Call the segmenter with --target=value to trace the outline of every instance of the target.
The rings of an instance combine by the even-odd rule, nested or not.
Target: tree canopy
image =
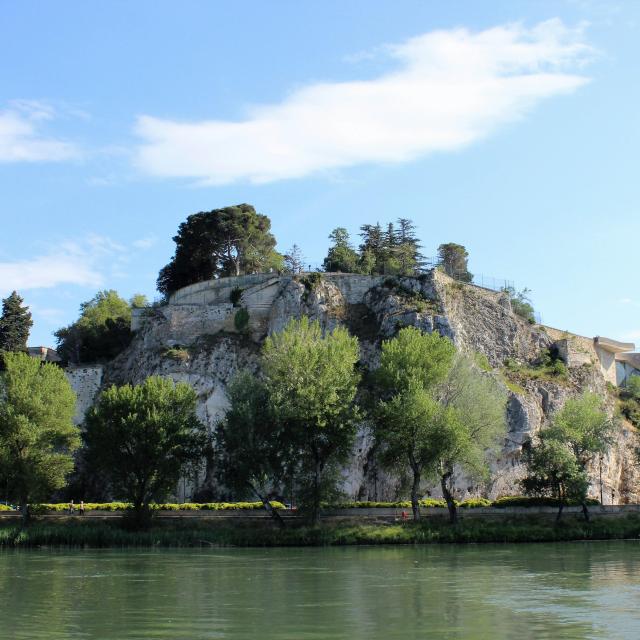
[[[471,282],[474,276],[468,270],[468,252],[464,246],[456,243],[445,243],[438,246],[438,260],[441,267],[450,277],[463,282]]]
[[[200,461],[204,446],[204,428],[196,415],[196,394],[189,385],[182,383],[174,384],[171,380],[152,375],[139,385],[112,386],[101,394],[95,406],[88,412],[85,422],[86,459],[88,464],[103,472],[108,479],[114,494],[133,503],[137,525],[144,525],[148,516],[150,502],[161,499],[175,488],[182,473]]]
[[[27,505],[31,502],[47,498],[51,492],[64,486],[67,476],[74,468],[72,453],[80,446],[80,432],[73,422],[76,406],[76,397],[62,369],[51,363],[43,363],[22,353],[4,353],[4,370],[0,375],[0,483],[7,488],[10,499],[22,505],[25,518],[28,514]]]
[[[358,414],[355,398],[359,377],[355,367],[359,357],[358,341],[341,326],[324,335],[318,321],[310,322],[306,316],[299,320],[291,320],[282,332],[269,336],[264,343],[262,353],[262,366],[266,388],[278,423],[285,429],[289,440],[297,444],[298,456],[297,483],[301,493],[303,507],[307,508],[314,523],[318,521],[321,502],[334,491],[336,465],[346,460],[350,452],[356,430]]]
[[[173,239],[176,244],[175,253],[170,262],[160,271],[157,283],[158,290],[166,296],[187,285],[219,277],[264,272],[270,269],[278,270],[282,268],[282,256],[275,251],[276,240],[270,231],[271,223],[267,216],[256,212],[253,206],[246,204],[237,205],[191,215],[179,226],[177,235]]]
[[[456,519],[453,480],[454,467],[458,466],[470,475],[481,475],[486,471],[486,452],[496,445],[505,431],[505,397],[493,378],[479,371],[470,357],[456,353],[453,342],[435,333],[425,334],[413,326],[401,330],[396,337],[383,343],[380,367],[376,375],[385,395],[376,412],[375,433],[380,449],[380,458],[384,466],[402,471],[408,469],[412,475],[411,496],[414,519],[419,519],[420,483],[426,476],[438,478],[453,523]]]
[[[137,293],[130,303],[120,297],[115,290],[104,290],[99,292],[90,300],[80,305],[80,316],[76,322],[55,332],[58,352],[63,361],[78,363],[98,362],[112,359],[128,345],[132,337],[130,329],[132,306],[145,306],[146,298]]]
[[[32,318],[28,307],[23,306],[23,300],[15,290],[8,297],[2,300],[2,314],[0,317],[0,352],[5,351],[12,352],[25,351],[27,347],[27,342],[30,330],[33,324]]]

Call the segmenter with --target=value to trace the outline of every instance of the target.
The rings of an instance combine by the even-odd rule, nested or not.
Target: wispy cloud
[[[589,81],[577,72],[594,53],[584,40],[581,28],[571,29],[555,18],[528,29],[517,23],[473,33],[463,28],[430,32],[384,49],[397,68],[372,80],[313,84],[295,91],[278,104],[251,107],[246,117],[237,121],[214,120],[195,122],[182,122],[145,115],[138,117],[135,129],[142,142],[136,151],[135,162],[142,171],[154,176],[190,178],[205,184],[223,184],[241,181],[264,183],[369,163],[403,163],[433,152],[458,150],[487,136],[500,126],[523,117],[543,99],[572,92]]]
[[[56,109],[47,102],[33,100],[15,100],[10,103],[9,108],[0,111],[0,163],[31,162],[58,162],[77,158],[81,156],[81,151],[76,144],[46,135],[43,130],[44,124],[56,118],[57,114]]]
[[[54,251],[26,260],[8,260],[0,261],[0,295],[5,295],[13,290],[23,291],[52,288],[64,285],[73,285],[89,287],[102,287],[108,277],[127,275],[124,266],[129,260],[130,248],[98,234],[91,234],[80,240],[70,240],[59,242]]]

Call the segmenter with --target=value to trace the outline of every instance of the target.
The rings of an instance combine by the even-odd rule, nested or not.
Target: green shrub
[[[491,500],[484,498],[469,498],[459,503],[458,507],[459,506],[463,508],[475,508],[488,507],[492,506],[493,502]]]
[[[240,301],[243,291],[243,289],[239,287],[234,287],[231,292],[230,295],[230,302],[232,303],[234,307],[237,306]]]
[[[242,307],[236,313],[234,319],[234,326],[238,332],[243,332],[247,329],[249,322],[249,313],[246,308]]]
[[[505,496],[493,501],[492,506],[497,508],[514,507],[547,506],[559,506],[559,499],[549,497]],[[599,501],[593,498],[587,498],[586,505],[599,505]],[[574,500],[570,500],[565,503],[571,506],[577,506],[580,504]]]
[[[152,510],[169,510],[173,511],[184,510],[230,510],[263,509],[263,502],[222,502],[220,503],[160,503],[151,505]],[[130,509],[132,507],[131,503],[120,502],[102,503],[88,503],[84,503],[85,510],[108,511],[117,511]],[[32,513],[40,513],[49,511],[58,512],[64,512],[68,510],[70,503],[67,502],[63,503],[55,503],[32,505]],[[283,509],[286,507],[281,502],[275,501],[271,501],[272,507],[276,509]],[[79,503],[74,503],[75,510],[79,507]]]
[[[190,359],[190,353],[188,349],[179,346],[175,346],[168,349],[163,352],[164,357],[170,358],[176,361],[184,363]]]
[[[12,511],[14,510],[11,506],[3,504],[0,503],[0,512]]]

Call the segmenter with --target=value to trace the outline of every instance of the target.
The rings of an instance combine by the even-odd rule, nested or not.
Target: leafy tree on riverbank
[[[27,348],[27,342],[31,328],[33,324],[32,317],[28,307],[23,306],[23,300],[15,290],[8,297],[2,300],[2,314],[0,317],[0,352],[4,351],[11,352],[25,351]]]
[[[277,422],[286,430],[287,439],[296,443],[298,452],[298,466],[296,476],[302,507],[309,512],[312,524],[318,523],[321,502],[331,497],[336,485],[335,467],[347,460],[355,436],[358,414],[355,398],[359,377],[355,367],[359,357],[358,341],[341,326],[324,335],[319,323],[304,317],[299,320],[291,320],[282,332],[271,335],[266,339],[262,352],[262,367],[265,378],[265,383]]]
[[[238,374],[232,381],[227,390],[230,406],[224,420],[218,428],[217,443],[220,453],[220,475],[224,485],[241,494],[250,493],[261,501],[268,513],[282,526],[284,521],[270,503],[274,493],[290,475],[297,458],[295,443],[286,429],[286,424],[277,420],[269,400],[269,393],[265,384],[252,373],[246,371]]]
[[[52,491],[62,488],[74,466],[72,454],[80,446],[80,431],[73,423],[76,406],[76,397],[62,369],[51,363],[43,363],[22,353],[4,353],[4,370],[0,376],[0,486],[5,487],[11,500],[21,505],[23,516],[26,522],[29,514],[27,504],[48,498]]]
[[[189,385],[182,383],[175,384],[169,379],[153,376],[140,385],[112,386],[101,394],[97,403],[88,413],[85,422],[85,440],[87,448],[87,463],[105,474],[115,495],[133,503],[135,527],[143,527],[148,524],[151,513],[149,507],[151,502],[158,501],[174,490],[180,478],[190,467],[199,464],[205,443],[204,428],[196,415],[196,393]]]
[[[585,393],[581,396],[576,398],[570,398],[563,407],[554,417],[550,426],[540,432],[539,436],[541,441],[565,446],[571,454],[579,470],[587,477],[588,466],[597,456],[606,454],[612,442],[614,423],[605,410],[603,399],[592,393]],[[582,507],[585,520],[589,520],[585,491],[582,501]]]
[[[411,500],[414,520],[420,520],[419,504],[420,486],[426,470],[434,464],[433,442],[438,425],[446,418],[435,398],[437,385],[443,382],[452,364],[456,349],[452,342],[436,333],[426,334],[414,327],[408,327],[401,330],[394,339],[383,342],[380,366],[376,374],[389,399],[379,403],[375,424],[375,435],[380,448],[382,462],[385,467],[401,470],[409,469],[412,475]]]
[[[471,360],[462,354],[456,354],[453,342],[435,333],[425,334],[413,326],[400,330],[397,337],[383,344],[378,377],[389,399],[379,402],[375,430],[383,464],[390,468],[409,469],[412,475],[411,501],[414,520],[419,520],[420,482],[427,476],[439,479],[452,524],[456,522],[457,512],[454,496],[453,473],[456,466],[472,476],[486,476],[486,453],[496,446],[506,431],[505,412],[506,397],[492,377],[478,370]]]
[[[439,265],[450,277],[463,282],[472,282],[474,276],[468,270],[468,252],[464,246],[456,243],[445,243],[438,246],[438,257]]]

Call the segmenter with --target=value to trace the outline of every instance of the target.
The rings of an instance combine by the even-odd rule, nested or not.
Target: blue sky
[[[640,230],[640,188],[638,154],[640,147],[640,2],[556,1],[430,2],[426,1],[218,2],[0,2],[0,295],[18,289],[32,309],[35,321],[30,344],[53,344],[52,331],[76,319],[79,305],[102,288],[114,288],[127,297],[138,291],[154,298],[156,273],[171,258],[176,227],[190,213],[247,201],[270,217],[282,252],[297,242],[310,264],[322,262],[333,227],[347,226],[356,242],[359,224],[408,217],[416,220],[426,255],[434,255],[439,243],[455,241],[469,248],[471,271],[514,281],[518,288],[528,287],[545,323],[579,333],[640,341],[640,290],[636,244]]]

